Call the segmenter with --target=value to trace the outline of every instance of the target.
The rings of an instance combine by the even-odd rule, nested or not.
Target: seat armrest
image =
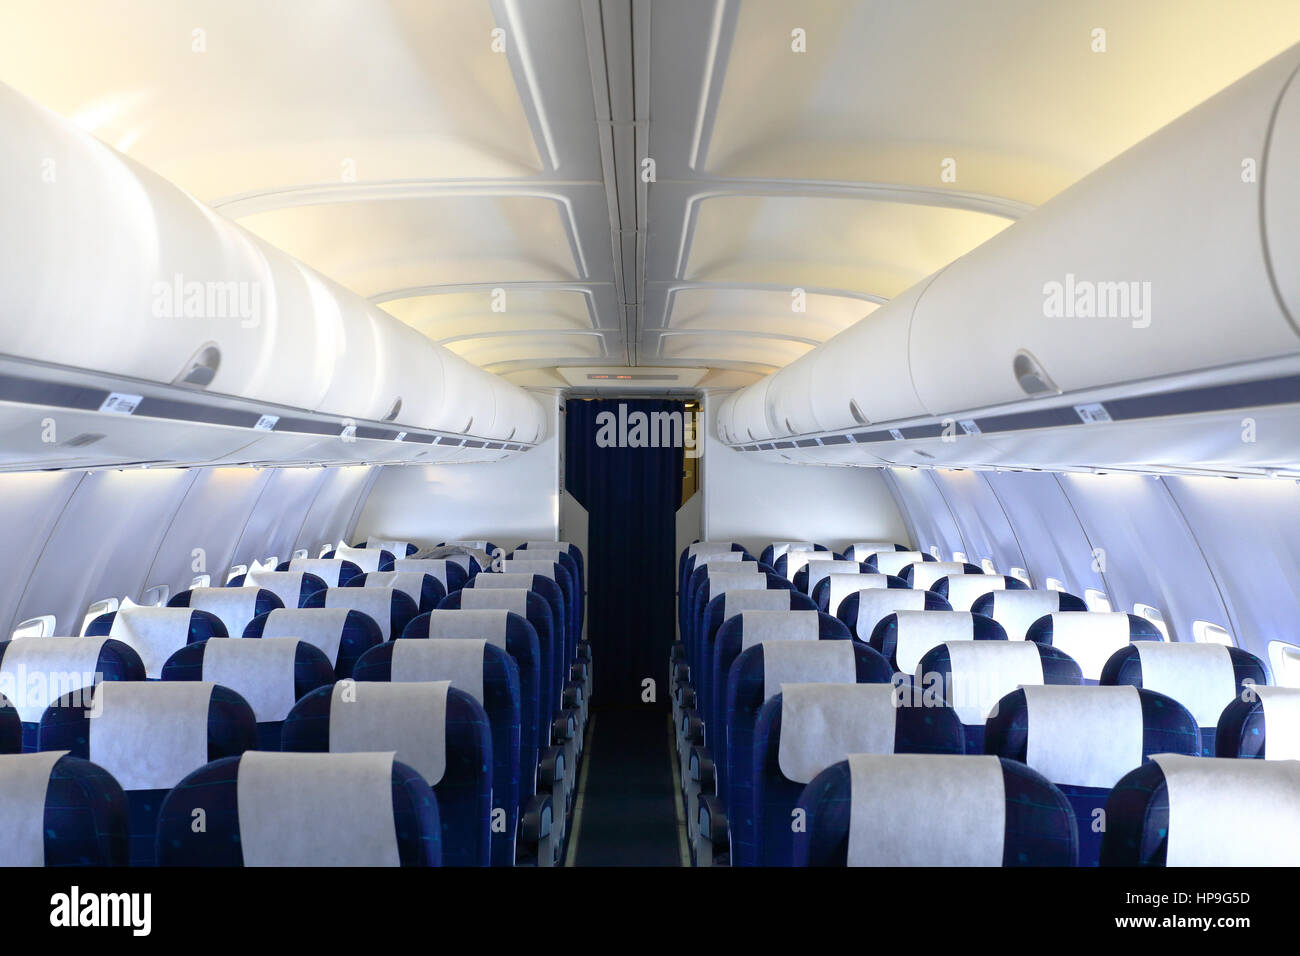
[[[721,799],[712,794],[701,794],[699,798],[697,852],[697,866],[706,866],[729,865],[729,843],[727,817]]]

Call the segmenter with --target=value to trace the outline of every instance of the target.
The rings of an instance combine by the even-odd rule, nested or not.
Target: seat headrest
[[[88,759],[111,773],[126,791],[172,789],[188,774],[209,762],[209,709],[214,685],[210,682],[170,681],[106,681],[96,687],[92,719],[88,721]]]
[[[914,673],[926,652],[939,645],[952,642],[971,641],[975,639],[975,618],[970,612],[901,610],[894,612],[896,623],[896,643],[894,656],[899,670],[904,673]]]
[[[466,611],[491,611],[512,612],[524,618],[528,618],[528,595],[532,593],[529,589],[514,587],[465,588],[460,597],[460,607]]]
[[[815,633],[813,638],[769,639],[762,642],[764,685],[764,698],[768,699],[782,691],[783,685],[814,683],[855,683],[857,678],[857,661],[853,642],[849,640],[817,640]]]
[[[1107,687],[1095,686],[1043,685],[1024,687],[1027,729],[1026,763],[1055,783],[1073,786],[1111,788],[1126,773],[1142,763],[1144,752],[1144,716],[1138,689],[1130,686]]]
[[[987,593],[1006,590],[1008,586],[1006,577],[1002,575],[972,574],[955,574],[938,577],[928,588],[943,596],[954,610],[971,610],[975,600]]]
[[[109,636],[132,647],[139,655],[149,678],[160,678],[163,664],[172,653],[189,642],[193,609],[188,607],[132,607],[118,608],[109,631]]]
[[[484,702],[484,676],[485,648],[493,643],[484,638],[446,636],[428,640],[399,640],[392,644],[390,667],[390,680],[396,682],[421,682],[448,681],[480,703]]]
[[[365,550],[387,551],[395,558],[403,557],[407,554],[409,542],[405,541],[373,538],[368,538],[363,546]]]
[[[855,561],[821,560],[813,560],[806,563],[807,577],[807,584],[806,593],[812,595],[818,583],[833,573],[861,573],[861,564]]]
[[[927,651],[918,666],[917,682],[928,689],[937,679],[947,701],[964,725],[982,724],[997,712],[999,701],[1007,694],[1023,686],[1044,684],[1044,669],[1038,646],[1028,642],[1013,642],[1002,640],[958,640]],[[949,668],[946,681],[943,674],[926,673],[933,658],[946,653]]]
[[[839,573],[833,572],[827,576],[828,612],[837,616],[840,605],[848,595],[864,590],[888,589],[891,583],[889,575],[877,573],[857,572]]]
[[[362,573],[362,569],[352,561],[337,559],[319,559],[302,558],[290,560],[287,570],[295,572],[307,572],[315,575],[325,582],[328,587],[340,587],[357,574]]]
[[[436,787],[445,774],[447,761],[446,746],[447,701],[451,680],[428,682],[338,682],[333,686],[329,712],[329,748],[331,753],[393,751],[397,759],[416,770],[431,787]]]
[[[1032,623],[1047,615],[1071,610],[1063,605],[1062,599],[1073,597],[1054,590],[1007,590],[993,592],[986,611],[980,603],[972,602],[972,609],[979,613],[986,613],[1001,624],[1011,640],[1024,640]],[[1078,611],[1085,611],[1086,607],[1079,607]]]
[[[416,619],[425,621],[425,634],[432,639],[461,638],[484,640],[502,649],[506,649],[510,610],[498,608],[490,609],[437,609]],[[499,594],[503,592],[484,592]]]
[[[0,843],[0,865],[8,867],[42,867],[46,865],[45,850],[45,820],[47,793],[55,764],[70,753],[65,750],[23,754],[0,755],[0,821],[5,837]]]
[[[971,573],[978,573],[978,569],[972,572],[974,566],[961,562],[917,561],[904,567],[900,574],[914,589],[927,590],[941,577]]]
[[[764,610],[771,611],[790,610],[790,593],[784,589],[738,589],[734,588],[716,593],[713,600],[721,602],[721,617],[724,621],[742,612]]]
[[[333,665],[337,663],[350,609],[342,607],[338,608],[290,608],[273,610],[266,616],[261,633],[262,638],[287,638],[300,639],[318,648]]]
[[[710,597],[726,591],[739,590],[758,590],[767,589],[768,585],[767,575],[760,573],[742,573],[716,572],[710,571],[705,581],[705,587]]]
[[[506,559],[501,562],[501,573],[529,573],[556,580],[559,576],[558,571],[559,565],[552,561],[531,561],[512,559]]]
[[[1050,635],[1050,643],[1071,656],[1079,665],[1085,679],[1099,679],[1106,662],[1114,652],[1128,645],[1133,637],[1131,615],[1121,612],[1059,612],[1048,615],[1046,621],[1040,618],[1027,633],[1029,639],[1041,638],[1045,627]]]
[[[1264,746],[1264,758],[1270,760],[1300,760],[1300,688],[1265,686],[1256,686],[1253,691],[1261,706],[1263,713],[1265,741]]]
[[[894,753],[897,700],[893,684],[823,683],[787,683],[781,684],[781,725],[778,746],[778,765],[783,775],[795,783],[806,784],[828,767],[854,753]],[[842,641],[823,644],[848,644]]]
[[[893,552],[879,552],[869,556],[866,562],[871,570],[890,575],[900,575],[903,569],[915,563],[924,561],[927,556],[921,551],[895,551]]]
[[[534,587],[534,578],[538,576],[531,572],[521,572],[481,573],[470,579],[466,594],[471,590],[489,588],[521,589],[530,590]]]
[[[242,633],[244,626],[256,616],[260,597],[264,594],[273,595],[273,593],[256,588],[207,587],[189,589],[188,608],[203,610],[213,614],[222,620],[231,634],[236,635]]]
[[[764,610],[748,610],[740,612],[741,628],[741,649],[745,650],[759,643],[772,640],[817,641],[820,635],[819,615],[816,611]]]
[[[772,552],[771,557],[773,561],[777,560],[783,555],[793,552],[808,551],[816,550],[816,546],[813,542],[805,541],[785,541],[781,542],[772,542],[769,546]]]
[[[411,598],[402,591],[392,588],[364,588],[344,587],[327,589],[323,593],[323,604],[324,608],[354,610],[373,618],[385,640],[392,639],[393,611],[405,605],[408,612],[418,610]]]
[[[100,670],[100,656],[110,637],[28,637],[6,642],[2,645],[3,657],[0,661],[0,693],[11,702],[23,723],[37,723],[46,709],[65,695],[79,691],[85,691],[76,702],[84,707],[91,702],[89,690],[95,683]]]
[[[1233,662],[1227,647],[1211,643],[1170,643],[1154,641],[1139,641],[1134,643],[1141,665],[1141,686],[1164,694],[1176,700],[1190,711],[1199,726],[1215,727],[1225,707],[1236,698],[1238,687]]]
[[[856,623],[856,631],[861,640],[869,639],[876,626],[888,616],[901,611],[921,611],[925,609],[927,592],[901,589],[872,589],[865,592],[857,592],[858,604]]]
[[[377,571],[391,563],[399,555],[385,549],[373,548],[358,548],[340,547],[333,554],[334,559],[349,561],[365,572]],[[405,555],[404,549],[400,554]]]
[[[864,563],[870,555],[881,552],[893,552],[899,549],[895,542],[883,541],[861,541],[852,544],[844,551],[846,558]]]
[[[686,555],[688,559],[703,556],[728,552],[735,550],[734,542],[713,542],[697,542],[687,546]]]
[[[265,637],[257,640],[215,638],[205,641],[202,664],[202,680],[234,689],[247,701],[259,723],[283,721],[297,700],[295,667],[300,640],[296,637]]]
[[[784,564],[784,575],[788,581],[793,582],[796,574],[801,569],[819,554],[828,553],[810,550],[791,550],[775,560],[778,572]]]

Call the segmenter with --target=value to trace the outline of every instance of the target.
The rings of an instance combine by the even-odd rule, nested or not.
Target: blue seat
[[[792,585],[779,575],[751,562],[751,570],[725,566],[721,569],[706,563],[696,568],[689,584],[691,590],[682,638],[684,645],[685,659],[689,666],[692,680],[699,669],[711,666],[704,654],[703,635],[707,605],[716,595],[724,591],[748,589],[793,590]]]
[[[1106,662],[1099,681],[1104,685],[1126,684],[1159,692],[1176,700],[1190,711],[1200,728],[1201,755],[1209,757],[1216,754],[1216,728],[1225,708],[1241,695],[1253,693],[1252,687],[1266,685],[1269,680],[1267,668],[1258,657],[1242,649],[1209,643],[1174,643],[1143,641],[1121,647]]]
[[[1026,640],[1057,646],[1071,656],[1080,666],[1085,682],[1095,682],[1101,677],[1103,667],[1113,653],[1134,641],[1161,641],[1163,637],[1155,625],[1143,618],[1125,613],[1089,612],[1085,615],[1074,612],[1059,612],[1045,615],[1033,623],[1026,633]]]
[[[865,562],[870,555],[880,552],[897,551],[910,551],[909,547],[898,543],[881,540],[875,541],[855,542],[847,547],[843,553],[846,560]]]
[[[904,569],[915,562],[933,562],[938,560],[926,552],[918,551],[895,551],[893,552],[876,552],[868,555],[864,562],[869,572],[890,574],[901,577]]]
[[[1295,866],[1300,825],[1300,761],[1272,761],[1159,754],[1119,779],[1106,803],[1107,828],[1101,842],[1101,866],[1185,867]]]
[[[380,550],[389,551],[395,558],[408,557],[416,553],[419,549],[415,544],[408,541],[393,540],[377,538],[370,538],[355,547],[361,549]]]
[[[182,778],[212,760],[240,754],[256,746],[256,720],[250,705],[235,691],[212,683],[117,681],[99,685],[91,711],[66,698],[46,710],[41,722],[39,739],[41,751],[69,751],[73,756],[89,760],[112,775],[123,789],[127,806],[131,866],[155,866],[157,823],[163,799]]]
[[[491,848],[494,787],[508,791],[507,783],[494,777],[493,737],[486,712],[472,694],[446,681],[401,683],[344,681],[312,691],[296,704],[283,725],[282,750],[286,752],[394,752],[397,760],[415,770],[430,787],[437,801],[443,866],[488,866],[492,859]],[[513,829],[502,842],[508,852],[513,847]]]
[[[69,693],[78,692],[79,706],[90,706],[91,688],[100,681],[142,681],[146,679],[144,664],[137,652],[124,642],[106,637],[29,637],[0,642],[0,687],[5,689],[9,704],[17,711],[22,727],[22,752],[31,753],[38,749],[39,725],[46,708]]]
[[[1215,741],[1215,756],[1261,759],[1300,759],[1300,688],[1280,687],[1254,687],[1251,693],[1239,694],[1224,710],[1216,726]]]
[[[995,590],[976,599],[969,609],[975,613],[992,618],[1002,625],[1010,640],[1024,640],[1031,626],[1043,616],[1059,612],[1088,612],[1087,604],[1080,598],[1066,592],[1051,590]]]
[[[683,603],[686,596],[687,583],[697,561],[713,555],[725,554],[730,552],[745,553],[745,548],[737,542],[707,541],[696,541],[681,551],[678,563],[678,577],[677,594],[679,619],[684,610]]]
[[[308,597],[315,592],[328,586],[325,580],[318,575],[303,571],[278,571],[262,570],[235,576],[227,583],[227,587],[254,587],[273,591],[280,599],[285,608],[294,608],[303,607]]]
[[[0,693],[0,754],[21,754],[23,749],[23,731],[22,722],[17,710],[6,696]]]
[[[160,678],[162,666],[171,653],[183,646],[210,638],[229,636],[226,627],[218,617],[206,611],[183,608],[130,606],[97,616],[87,627],[85,637],[111,637],[133,648],[141,658],[147,679]]]
[[[221,758],[190,774],[173,789],[163,803],[158,828],[158,861],[162,866],[438,866],[441,862],[440,828],[437,800],[417,771],[387,753],[343,754],[247,752],[241,756]],[[207,825],[197,832],[192,823],[200,814]]]
[[[898,572],[898,576],[904,579],[910,587],[919,590],[927,590],[941,577],[952,575],[983,575],[982,567],[964,562],[941,562],[933,559],[927,561],[923,560],[910,563]]]
[[[1191,714],[1173,699],[1151,691],[1127,687],[1067,686],[1035,686],[1013,691],[1002,698],[985,725],[985,752],[1027,764],[1057,785],[1073,808],[1078,826],[1080,866],[1097,866],[1105,823],[1104,806],[1113,786],[1127,773],[1157,753],[1198,754],[1199,732]]]
[[[342,547],[327,552],[321,557],[326,560],[342,560],[350,562],[359,568],[361,572],[382,571],[392,571],[396,555],[392,552],[382,548],[358,548]]]
[[[175,652],[163,666],[163,681],[209,681],[229,688],[239,694],[252,709],[257,722],[257,749],[279,750],[282,724],[296,701],[309,692],[334,681],[334,666],[322,651],[307,641],[289,637],[271,637],[258,640],[216,638],[189,645]]]
[[[436,608],[446,594],[445,586],[433,575],[421,572],[396,570],[383,572],[367,572],[352,578],[346,587],[389,588],[406,593],[417,604],[417,613],[425,613]]]
[[[932,592],[898,588],[891,583],[890,587],[854,591],[843,598],[835,616],[848,626],[854,637],[865,642],[869,640],[877,625],[890,615],[899,611],[947,611],[951,609],[947,602]],[[887,577],[897,581],[902,580],[892,575]]]
[[[855,561],[839,560],[823,560],[815,558],[805,563],[795,574],[792,582],[796,590],[813,597],[818,585],[833,573],[861,574],[868,573],[864,564]]]
[[[167,607],[199,609],[211,613],[220,619],[229,635],[239,635],[253,618],[285,605],[276,593],[267,589],[255,588],[206,587],[188,589],[171,596]]]
[[[465,568],[453,561],[444,559],[399,558],[394,561],[394,572],[418,572],[433,576],[443,587],[445,594],[450,594],[464,587],[469,575]]]
[[[1029,590],[1028,585],[1016,578],[1006,575],[975,574],[967,573],[956,575],[944,575],[933,582],[928,589],[946,600],[954,611],[970,611],[976,601],[993,592],[1009,590]]]
[[[1081,673],[1078,665],[1059,649],[1030,642],[989,639],[947,641],[927,651],[917,666],[911,690],[912,702],[919,707],[935,696],[953,707],[963,725],[966,753],[984,753],[985,722],[1004,696],[1020,686],[1049,685],[1080,685]]]
[[[368,615],[378,626],[384,640],[390,640],[399,635],[409,623],[419,612],[417,604],[409,594],[395,588],[376,588],[353,587],[349,585],[316,592],[309,597],[304,608],[348,609]]]
[[[274,610],[251,621],[242,634],[243,639],[294,638],[304,640],[319,649],[331,663],[336,679],[351,678],[356,662],[363,653],[384,640],[379,626],[371,616],[360,611],[343,608],[326,608],[312,607]]]
[[[805,813],[805,830],[795,834],[795,866],[1073,866],[1077,856],[1077,835],[1074,814],[1063,794],[1040,774],[1025,765],[995,756],[897,755],[854,755],[829,767],[807,785],[797,807]]]
[[[777,561],[791,551],[812,551],[829,552],[828,546],[809,541],[776,541],[765,546],[760,553],[758,561],[775,569]]]
[[[839,607],[849,595],[861,590],[884,589],[908,589],[907,583],[896,576],[863,571],[858,573],[832,572],[823,578],[813,587],[811,595],[819,610],[838,617]]]
[[[854,753],[963,753],[963,731],[956,714],[949,706],[909,706],[910,701],[900,698],[891,682],[850,684],[786,684],[782,692],[768,698],[760,709],[754,731],[754,863],[764,866],[791,866],[794,858],[793,814],[804,787],[822,770]]]
[[[86,760],[61,750],[42,753],[0,755],[0,797],[6,809],[6,834],[0,845],[0,867],[79,867],[126,866],[129,853],[127,801],[123,790],[109,772]]]
[[[325,582],[327,587],[337,587],[346,586],[351,579],[364,571],[356,564],[348,560],[317,558],[298,558],[278,564],[276,571],[307,572],[315,575]]]
[[[581,570],[577,561],[567,549],[560,549],[556,546],[546,547],[539,546],[529,549],[520,549],[506,556],[506,561],[540,562],[549,562],[560,565],[568,574],[569,589],[566,593],[566,607],[571,609],[575,634],[580,638],[582,630],[586,592]],[[503,562],[502,573],[508,569]]]
[[[891,666],[905,675],[915,675],[925,654],[931,649],[949,641],[980,640],[1006,641],[1006,635],[1001,626],[991,619],[964,612],[936,610],[901,610],[885,616],[872,630],[868,643],[888,660]]]
[[[561,599],[560,612],[561,629],[564,636],[564,652],[563,663],[566,668],[576,660],[580,635],[580,629],[577,607],[570,597],[575,591],[576,585],[568,569],[558,562],[550,560],[536,560],[506,559],[501,562],[499,574],[531,574],[552,580],[559,586]]]
[[[760,563],[771,568],[778,574],[793,585],[797,574],[808,562],[816,560],[833,560],[838,557],[824,546],[805,547],[801,545],[776,555],[770,563],[760,559]]]

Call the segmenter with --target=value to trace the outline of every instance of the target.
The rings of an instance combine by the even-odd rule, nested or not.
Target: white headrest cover
[[[1005,577],[1001,575],[952,574],[943,576],[947,581],[947,599],[953,610],[969,611],[975,600],[987,593],[1006,590]],[[932,590],[941,578],[937,579],[931,586]]]
[[[845,552],[846,556],[851,555],[853,559],[860,562],[865,561],[869,555],[879,552],[895,552],[895,543],[884,541],[865,541],[852,543]]]
[[[1170,696],[1189,710],[1200,727],[1215,727],[1223,711],[1235,698],[1238,684],[1227,647],[1212,643],[1167,643],[1159,641],[1138,641],[1133,644],[1137,648],[1142,672],[1142,687]]]
[[[55,764],[70,751],[62,750],[26,754],[0,755],[0,832],[5,836],[0,842],[0,867],[43,867],[45,863],[44,847],[45,829],[45,804],[49,778]]]
[[[558,579],[557,563],[550,561],[536,561],[513,559],[504,559],[502,563],[502,573],[530,573],[554,580]]]
[[[250,588],[209,587],[191,589],[188,608],[206,611],[221,619],[231,637],[241,637],[244,628],[256,615],[257,590]]]
[[[370,572],[366,574],[363,584],[365,588],[390,588],[406,594],[411,597],[418,607],[421,600],[426,574],[422,572],[397,570],[388,572]]]
[[[391,640],[393,595],[398,592],[391,588],[366,588],[345,587],[326,589],[324,603],[326,608],[339,608],[355,610],[370,616],[378,626],[385,640]]]
[[[386,550],[395,558],[405,556],[408,542],[404,541],[369,538],[365,543],[365,550]]]
[[[340,547],[335,552],[335,558],[352,562],[358,566],[364,572],[377,571],[382,555],[382,549],[369,547],[365,548],[358,548]],[[395,559],[396,554],[391,553]]]
[[[710,598],[724,592],[736,590],[758,590],[767,589],[767,575],[755,573],[727,573],[709,571],[707,581],[708,594]]]
[[[396,866],[400,864],[392,802],[392,753],[329,754],[247,751],[240,760],[237,781],[237,801],[241,848],[245,866]]]
[[[404,639],[394,642],[390,668],[390,680],[396,682],[420,682],[449,681],[460,690],[468,694],[481,704],[484,699],[483,685],[484,647],[490,642],[486,639],[461,637],[445,637],[431,640]]]
[[[399,558],[394,561],[394,569],[398,572],[409,572],[431,574],[446,588],[448,584],[447,577],[447,559],[429,559]]]
[[[1104,665],[1111,655],[1130,642],[1130,626],[1127,614],[1122,612],[1052,612],[1052,645],[1069,655],[1078,663],[1085,679],[1099,679]]]
[[[780,738],[778,744],[778,764],[783,776],[796,783],[806,784],[828,767],[854,753],[893,754],[895,745],[896,691],[892,684],[862,684],[847,683],[786,683],[781,686],[782,702]],[[848,644],[842,641],[826,641],[819,644]],[[768,655],[768,645],[764,646],[764,656]]]
[[[881,755],[860,754],[848,756],[851,794],[848,866],[1001,866],[1005,835],[1005,786],[1000,762],[995,756],[921,755]]]
[[[39,722],[46,708],[65,695],[94,685],[98,671],[98,659],[107,637],[29,637],[11,641],[0,664],[0,692],[13,704],[23,723]],[[81,705],[89,703],[89,696],[78,695],[74,700]]]
[[[926,590],[930,588],[933,583],[942,577],[963,574],[966,564],[962,562],[933,562],[917,561],[912,564],[911,586],[915,589]]]
[[[467,594],[474,589],[493,588],[502,588],[531,590],[533,585],[534,573],[519,572],[517,573],[485,573],[477,575],[472,579],[472,587],[466,588],[463,593]]]
[[[1283,761],[1198,757],[1166,754],[1153,756],[1168,784],[1169,819],[1166,866],[1294,866],[1300,857],[1300,761]]]
[[[753,571],[757,571],[757,562],[745,562],[745,553],[731,550],[698,558],[694,564],[694,568],[731,564],[744,563],[754,565]]]
[[[840,605],[849,594],[864,590],[888,589],[888,575],[876,573],[860,573],[856,572],[844,573],[832,572],[828,577],[828,613],[837,616]]]
[[[818,552],[810,549],[808,550],[791,550],[786,552],[786,579],[792,583],[798,571],[813,560],[818,555],[829,555],[829,552]]]
[[[1041,685],[1024,688],[1027,711],[1027,764],[1057,785],[1112,788],[1124,774],[1143,763],[1143,717],[1138,689],[1131,686],[1095,686]]]
[[[965,724],[982,724],[995,713],[1001,698],[1022,686],[1043,684],[1041,659],[1037,645],[1030,642],[986,641],[963,640],[947,645],[951,668],[952,703],[959,720]]]
[[[764,641],[774,640],[819,641],[819,622],[818,611],[801,611],[779,610],[775,611],[755,610],[741,612],[742,651]]]
[[[902,611],[922,611],[925,606],[925,592],[903,589],[875,589],[865,592],[858,592],[858,609],[856,623],[856,632],[861,640],[867,641],[876,625],[889,615]]]
[[[1266,737],[1264,758],[1270,760],[1300,760],[1300,688],[1257,686],[1252,690],[1262,702]]]
[[[790,610],[789,592],[782,588],[773,590],[761,589],[734,589],[722,592],[722,622],[744,611],[769,610],[773,611]]]
[[[523,588],[514,588],[495,587],[491,588],[469,588],[461,591],[461,609],[466,610],[494,610],[507,611],[527,618],[527,601],[530,591]]]
[[[149,678],[160,678],[163,665],[171,654],[187,644],[193,608],[161,607],[128,607],[117,610],[108,636],[132,647],[141,658]]]
[[[878,572],[893,575],[899,575],[902,569],[913,563],[921,562],[924,560],[922,552],[916,551],[899,552],[895,551],[876,553],[876,563]]]
[[[258,723],[283,721],[297,700],[295,684],[295,657],[299,642],[297,638],[281,637],[252,640],[213,638],[205,643],[201,679],[233,689],[248,701]]]
[[[502,609],[462,609],[437,609],[429,613],[428,623],[429,629],[428,635],[431,639],[454,638],[468,638],[484,640],[502,649],[506,649],[506,639],[509,611]]]
[[[1059,592],[1048,590],[1009,590],[995,592],[992,603],[991,616],[1002,625],[1010,640],[1024,640],[1030,626],[1041,617],[1058,612],[1060,608]],[[950,583],[958,578],[951,578]]]
[[[732,542],[697,542],[690,545],[687,550],[687,558],[724,553],[732,550]]]
[[[765,700],[780,692],[783,684],[827,683],[852,683],[856,681],[856,662],[852,641],[848,640],[770,640],[763,642]]]
[[[289,571],[294,572],[304,572],[311,573],[319,577],[331,588],[339,586],[339,579],[342,568],[342,561],[338,559],[303,559],[292,559],[289,564]]]
[[[784,542],[772,542],[773,552],[772,557],[773,563],[783,555],[791,552],[810,551],[816,550],[814,542],[800,541],[786,541]]]
[[[570,542],[560,541],[527,541],[525,544],[525,550],[540,549],[551,549],[569,552],[572,546]]]
[[[455,547],[466,548],[478,551],[486,551],[488,546],[489,542],[485,540],[474,540],[470,541],[462,540],[450,541],[444,542],[443,547]]]
[[[851,573],[857,573],[861,570],[858,562],[850,561],[822,560],[810,560],[807,564],[807,594],[812,595],[818,583],[829,575],[836,572]]]
[[[340,681],[333,686],[329,720],[329,748],[331,753],[394,751],[398,760],[414,768],[432,788],[444,777],[446,766],[446,737],[447,691],[452,682],[448,681],[409,683]]]
[[[899,670],[904,673],[915,673],[922,658],[929,650],[943,643],[974,640],[973,616],[970,612],[920,611],[904,611],[895,612],[897,620],[895,659]]]
[[[266,589],[277,595],[287,608],[297,608],[300,602],[303,571],[293,571],[279,572],[270,570],[246,573],[242,587]]]
[[[172,789],[189,773],[208,763],[208,716],[213,684],[206,681],[159,681],[137,682],[105,681],[96,688],[94,714],[89,721],[89,759],[109,772],[126,791]]]
[[[349,610],[345,608],[315,608],[301,609],[276,609],[268,614],[262,634],[263,638],[291,638],[300,639],[318,648],[332,664],[337,664],[340,646]]]

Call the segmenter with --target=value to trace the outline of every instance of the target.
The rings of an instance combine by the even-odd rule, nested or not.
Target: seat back
[[[325,582],[327,587],[345,587],[353,577],[362,573],[362,568],[353,562],[348,560],[320,558],[316,559],[298,558],[280,564],[276,571],[308,572],[315,575]]]
[[[893,552],[877,552],[869,555],[863,563],[867,565],[867,571],[874,573],[881,573],[900,576],[905,568],[916,562],[937,561],[934,557],[925,552],[917,551],[895,551]]]
[[[229,635],[239,635],[254,617],[286,605],[273,591],[259,588],[205,587],[188,589],[172,596],[168,603],[169,608],[184,607],[207,611],[220,619]]]
[[[353,587],[376,588],[391,588],[407,594],[416,604],[418,613],[424,613],[437,607],[446,594],[445,586],[433,575],[424,572],[395,570],[384,572],[368,572],[353,578],[346,586]]]
[[[225,626],[219,618],[209,612],[184,608],[129,606],[97,616],[87,627],[85,637],[109,636],[133,648],[141,658],[147,679],[160,678],[162,666],[171,653],[185,645],[210,638],[228,636]]]
[[[1053,782],[1069,801],[1075,813],[1080,845],[1080,865],[1097,866],[1106,819],[1105,804],[1111,790],[1122,777],[1156,753],[1198,754],[1200,736],[1191,714],[1175,701],[1160,694],[1131,687],[1105,687],[1063,684],[1054,686],[1027,686],[1003,696],[985,726],[984,751],[1027,764]]]
[[[877,625],[890,615],[898,611],[924,610],[943,611],[951,610],[946,601],[931,592],[894,588],[872,589],[850,593],[841,602],[837,617],[845,623],[858,640],[868,641]],[[899,580],[894,576],[886,576]]]
[[[968,574],[946,575],[936,579],[928,589],[944,598],[955,611],[971,611],[975,601],[989,593],[1006,590],[1028,590],[1028,585],[1016,578],[1004,575],[982,574]]]
[[[1039,773],[1021,764],[993,756],[913,754],[857,754],[823,771],[806,787],[798,806],[805,814],[806,831],[795,834],[795,866],[1072,866],[1077,859],[1077,836],[1073,812],[1062,793]]]
[[[217,760],[187,776],[165,799],[160,812],[158,838],[160,866],[434,866],[441,864],[439,809],[429,786],[412,767],[395,760],[392,753],[270,753],[255,750]],[[207,828],[195,833],[192,822],[201,810]]]
[[[983,570],[979,566],[963,562],[941,562],[933,560],[913,562],[902,569],[899,574],[913,589],[927,590],[941,577],[952,575],[974,574],[983,575]]]
[[[881,552],[906,551],[910,550],[907,546],[887,541],[881,540],[877,541],[868,541],[856,542],[848,546],[844,552],[845,559],[853,561],[865,562],[870,555]]]
[[[976,598],[969,607],[972,612],[992,618],[1002,625],[1010,640],[1025,640],[1029,627],[1045,615],[1061,612],[1086,612],[1088,608],[1082,599],[1068,593],[1052,590],[1016,590],[996,591]]]
[[[328,586],[325,580],[313,573],[301,571],[284,571],[260,570],[237,576],[227,583],[227,587],[244,587],[261,588],[272,591],[281,601],[285,608],[295,608],[303,606],[306,599],[309,595]]]
[[[1216,726],[1215,756],[1279,760],[1300,760],[1300,688],[1257,686],[1239,694],[1224,710]]]
[[[820,611],[838,617],[840,606],[849,595],[864,590],[887,589],[907,589],[907,584],[900,577],[870,572],[856,572],[840,573],[832,572],[816,584],[812,589],[811,594]]]
[[[1113,653],[1134,641],[1162,641],[1163,637],[1153,624],[1145,619],[1126,613],[1089,612],[1085,614],[1067,612],[1048,614],[1034,622],[1026,633],[1026,640],[1054,645],[1067,653],[1080,665],[1084,680],[1094,682],[1101,678],[1103,667]]]
[[[817,586],[832,573],[867,573],[864,565],[856,561],[836,560],[822,560],[816,558],[807,562],[796,572],[793,582],[795,589],[810,596],[814,594]]]
[[[470,580],[470,584],[458,594],[451,594],[441,603],[439,609],[504,610],[525,617],[535,631],[538,644],[538,659],[537,696],[539,703],[539,727],[544,726],[562,710],[563,689],[568,671],[560,612],[562,608],[558,584],[553,580],[530,574],[479,574]]]
[[[0,867],[77,866],[126,866],[129,857],[128,810],[125,793],[110,773],[93,763],[63,750],[0,756],[0,799],[5,809],[5,838],[0,841]]]
[[[370,753],[394,752],[396,760],[414,769],[431,788],[439,809],[443,866],[486,866],[490,864],[493,786],[505,787],[505,781],[495,780],[491,734],[488,718],[480,703],[449,680],[426,682],[343,682],[311,692],[296,704],[285,722],[282,747],[284,752]],[[513,828],[509,835],[508,850],[513,844]]]
[[[916,673],[923,657],[929,650],[947,642],[978,640],[1006,640],[1005,632],[995,621],[965,612],[921,610],[901,610],[884,617],[872,630],[868,643],[885,657],[895,669],[908,676]]]
[[[391,551],[381,548],[353,548],[344,546],[327,553],[322,557],[329,559],[349,561],[355,565],[363,572],[392,570],[396,555]]]
[[[397,558],[394,562],[394,572],[415,572],[432,576],[444,589],[445,595],[459,590],[465,586],[469,576],[465,568],[453,561],[442,559]]]
[[[363,612],[344,608],[310,608],[278,609],[254,619],[245,629],[242,638],[299,638],[318,648],[332,664],[336,678],[344,679],[352,676],[355,663],[365,651],[384,640],[380,627],[371,616]]]
[[[780,541],[771,543],[764,547],[759,557],[760,562],[774,568],[781,557],[791,552],[810,551],[828,551],[827,547],[810,541]]]
[[[395,559],[412,555],[418,551],[417,546],[411,542],[399,540],[391,540],[379,538],[369,538],[357,547],[362,549],[386,551],[393,555]]]
[[[344,586],[337,588],[329,588],[312,594],[305,603],[306,608],[350,609],[367,615],[375,621],[384,640],[390,640],[397,636],[418,613],[418,605],[409,594],[395,588],[376,587],[372,588]]]

